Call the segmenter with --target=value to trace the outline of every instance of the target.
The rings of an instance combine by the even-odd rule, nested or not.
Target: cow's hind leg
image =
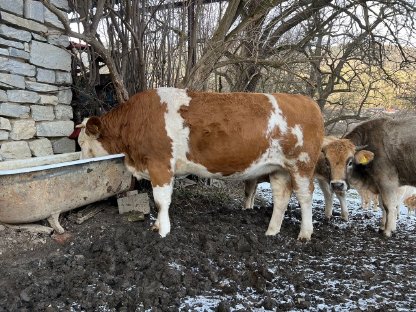
[[[271,219],[267,230],[265,235],[275,235],[280,232],[281,226],[286,209],[289,202],[292,191],[292,185],[291,181],[290,176],[287,172],[276,172],[269,175],[272,192],[273,196],[273,211]]]
[[[299,240],[310,240],[313,232],[312,215],[312,196],[314,187],[313,184],[313,179],[306,176],[301,176],[295,173],[294,178],[294,190],[299,201],[301,208],[301,228],[298,237]]]
[[[252,209],[254,206],[254,201],[256,192],[257,184],[257,179],[253,179],[249,180],[246,180],[245,183],[245,187],[244,191],[245,195],[244,205],[244,209]]]

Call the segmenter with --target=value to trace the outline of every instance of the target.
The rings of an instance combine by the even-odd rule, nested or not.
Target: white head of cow
[[[101,120],[97,117],[92,117],[90,118],[85,118],[82,123],[76,126],[76,128],[81,128],[78,138],[78,142],[81,148],[81,159],[90,158],[108,155],[109,153],[105,150],[103,146],[99,141],[102,129]]]
[[[354,166],[359,165],[367,165],[374,159],[374,155],[371,151],[365,150],[361,147],[357,147],[349,139],[337,139],[323,146],[322,150],[327,164],[330,169],[330,183],[331,189],[335,192],[343,192],[349,189],[349,180],[351,177]]]

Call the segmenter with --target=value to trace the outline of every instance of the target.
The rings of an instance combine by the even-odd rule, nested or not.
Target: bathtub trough
[[[51,226],[57,233],[65,232],[58,220],[60,213],[108,198],[131,188],[132,177],[124,165],[124,155],[120,154],[86,159],[80,159],[80,152],[32,158],[23,160],[4,161],[0,163],[0,222],[12,224],[29,223],[47,219]]]

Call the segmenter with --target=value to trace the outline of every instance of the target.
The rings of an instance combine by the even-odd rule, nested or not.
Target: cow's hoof
[[[300,232],[297,239],[300,241],[310,241],[311,239],[312,232],[304,233],[301,232],[301,234]]]
[[[392,233],[391,231],[384,230],[383,235],[388,238],[391,237]]]
[[[303,241],[307,242],[311,240],[312,235],[308,234],[310,235],[304,234],[300,234],[298,235],[298,239],[299,241]]]
[[[151,227],[151,231],[155,232],[159,232],[159,226],[155,224],[154,223]]]
[[[268,229],[265,234],[267,236],[274,236],[279,233],[279,230],[273,229]]]
[[[255,207],[243,207],[242,210],[251,210]]]
[[[346,222],[350,221],[349,220],[349,217],[347,216],[341,216],[341,219]]]

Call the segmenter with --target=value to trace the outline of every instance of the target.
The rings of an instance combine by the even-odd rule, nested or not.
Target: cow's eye
[[[350,167],[354,166],[353,165],[353,162],[351,158],[348,162],[347,166]]]

